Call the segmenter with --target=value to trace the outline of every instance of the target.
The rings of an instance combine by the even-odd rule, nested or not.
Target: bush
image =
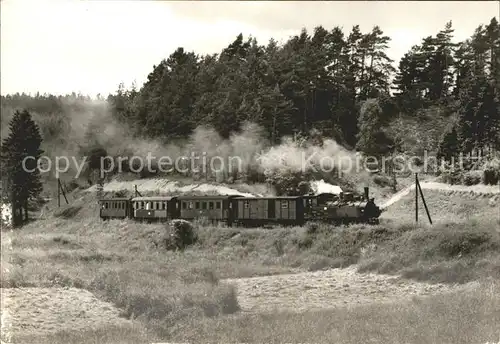
[[[380,187],[393,186],[393,182],[392,179],[386,176],[382,175],[375,175],[373,178],[374,183]]]
[[[178,249],[182,250],[191,245],[195,244],[197,241],[197,236],[195,232],[194,226],[189,222],[181,219],[177,219],[170,222],[170,232],[167,245],[167,249]]]
[[[500,179],[500,156],[493,156],[485,160],[481,167],[483,171],[482,180],[484,184],[489,185],[497,185]]]
[[[451,164],[447,164],[442,172],[441,177],[443,182],[453,185],[462,183],[464,179],[464,172],[459,168],[461,167],[457,164],[456,163],[453,167]]]
[[[119,198],[123,198],[127,197],[127,191],[125,190],[121,190],[114,193],[114,195],[115,197]]]
[[[80,211],[83,207],[79,205],[75,206],[67,206],[58,210],[54,212],[54,216],[58,218],[70,219],[75,217]]]
[[[463,177],[463,183],[468,186],[480,184],[481,182],[482,176],[480,171],[468,171]]]
[[[453,185],[460,184],[464,178],[463,173],[458,171],[447,171],[442,173],[442,181],[445,183]]]
[[[491,244],[493,240],[491,234],[486,232],[462,232],[450,233],[445,237],[439,238],[438,245],[438,253],[445,257],[453,257],[459,255],[466,255],[483,251],[485,249],[484,245]]]
[[[483,172],[483,183],[487,185],[497,185],[500,179],[500,172],[496,170],[492,167],[487,167]]]
[[[65,182],[64,187],[66,192],[68,193],[80,188],[80,185],[74,180],[72,180],[67,183],[67,185]]]

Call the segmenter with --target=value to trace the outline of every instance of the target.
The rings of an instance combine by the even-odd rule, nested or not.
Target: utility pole
[[[432,224],[432,220],[426,202],[418,179],[418,175],[419,174],[415,173],[415,217],[417,224],[418,222],[418,194],[420,193],[428,219],[430,223],[431,224]]]
[[[66,196],[66,194],[62,185],[59,178],[57,178],[58,186],[58,207],[60,207],[60,198],[61,192],[66,202],[66,204],[69,204],[68,200]]]
[[[415,173],[415,220],[417,224],[418,222],[418,180],[417,173]]]

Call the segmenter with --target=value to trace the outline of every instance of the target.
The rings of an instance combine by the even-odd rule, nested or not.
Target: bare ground
[[[238,294],[238,301],[243,311],[252,312],[293,311],[300,312],[376,303],[383,303],[400,302],[406,299],[410,300],[414,296],[423,296],[449,292],[459,289],[468,288],[476,286],[477,282],[459,286],[455,286],[417,282],[393,276],[367,273],[358,273],[355,266],[343,269],[333,269],[324,271],[306,272],[294,274],[223,280],[237,286]]]

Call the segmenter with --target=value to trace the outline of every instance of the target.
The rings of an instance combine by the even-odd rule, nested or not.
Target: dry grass
[[[496,341],[500,338],[500,289],[498,283],[468,291],[463,291],[426,298],[414,298],[410,301],[381,305],[377,304],[340,308],[334,310],[300,313],[284,313],[245,315],[194,321],[190,324],[193,330],[188,333],[179,333],[171,340],[176,341],[184,340],[193,343],[226,343],[230,342],[255,343],[342,343],[348,344],[369,343],[458,344],[477,344]]]
[[[166,251],[162,244],[166,231],[163,224],[143,224],[130,221],[99,221],[94,206],[86,205],[71,220],[53,217],[30,224],[18,232],[8,233],[12,241],[2,239],[2,262],[3,274],[2,287],[72,287],[85,289],[120,308],[124,316],[138,321],[146,327],[135,332],[110,326],[108,330],[91,331],[55,332],[36,338],[38,343],[137,343],[169,340],[215,342],[318,342],[358,343],[370,340],[381,343],[465,343],[497,340],[499,335],[493,324],[499,320],[497,294],[481,288],[477,293],[461,292],[408,303],[401,301],[388,305],[360,306],[301,314],[286,314],[250,315],[240,311],[236,289],[224,283],[220,279],[259,276],[308,270],[312,271],[358,264],[362,270],[396,274],[401,273],[410,278],[435,282],[455,283],[500,276],[500,240],[495,222],[464,222],[438,225],[434,227],[388,223],[373,227],[361,225],[343,228],[320,225],[309,225],[303,228],[247,229],[197,225],[198,243],[182,252]],[[26,335],[20,341],[34,339],[35,333]],[[91,203],[90,199],[82,198],[81,204]]]
[[[6,329],[5,331],[15,338],[32,333],[43,336],[56,332],[64,331],[69,328],[75,331],[83,331],[93,329],[105,329],[109,327],[114,327],[138,329],[142,328],[140,324],[120,317],[120,311],[111,304],[101,301],[88,291],[75,288],[2,288],[2,311],[9,313],[2,320],[2,327]]]
[[[112,326],[105,330],[64,331],[51,335],[37,338],[36,342],[41,344],[78,343],[133,343],[172,342],[207,343],[335,343],[347,344],[368,343],[457,344],[480,344],[497,342],[500,337],[500,312],[500,286],[492,282],[472,290],[461,291],[450,294],[423,298],[416,297],[409,301],[380,305],[356,306],[324,311],[307,312],[303,313],[241,314],[210,318],[206,317],[186,319],[167,334],[159,333],[155,334],[138,329],[134,330]],[[16,343],[33,343],[28,336]]]

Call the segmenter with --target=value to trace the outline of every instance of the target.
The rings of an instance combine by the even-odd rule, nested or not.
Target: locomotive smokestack
[[[366,201],[369,201],[369,187],[364,187],[364,193]]]

